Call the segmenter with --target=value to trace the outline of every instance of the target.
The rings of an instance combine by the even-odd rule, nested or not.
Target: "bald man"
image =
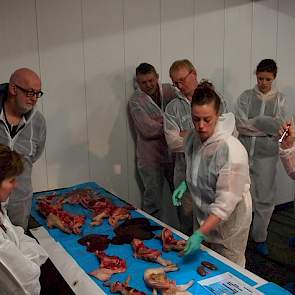
[[[46,125],[44,117],[35,107],[38,100],[43,94],[41,90],[41,81],[38,75],[33,71],[27,68],[20,68],[11,75],[9,83],[0,84],[0,143],[4,144],[23,155],[25,168],[23,174],[18,177],[17,182],[17,187],[11,195],[6,205],[9,216],[13,224],[21,226],[27,231],[27,227],[31,209],[32,195],[33,190],[31,180],[32,168],[33,164],[41,155],[44,149],[46,137]]]

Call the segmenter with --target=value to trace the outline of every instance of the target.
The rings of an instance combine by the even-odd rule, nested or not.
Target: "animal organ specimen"
[[[160,294],[167,295],[181,295],[179,294],[186,295],[191,294],[191,293],[184,291],[189,288],[194,284],[194,280],[189,281],[187,284],[183,285],[176,285],[176,281],[174,280],[169,280],[167,277],[166,272],[174,271],[178,270],[178,268],[170,265],[164,268],[150,268],[145,270],[144,275],[144,280],[147,286],[148,286],[153,289],[153,294],[157,294],[157,291],[160,291]]]
[[[163,251],[169,251],[174,250],[179,251],[183,251],[186,245],[186,241],[184,240],[178,240],[174,239],[172,231],[167,228],[164,228],[161,233],[161,235],[160,237],[162,241],[163,245]]]
[[[90,275],[91,275],[102,281],[106,281],[109,280],[112,275],[112,274],[125,272],[127,268],[125,260],[122,259],[117,256],[109,256],[107,255],[103,252],[100,252],[96,253],[97,256],[100,261],[100,267],[97,269],[91,272]]]
[[[75,215],[63,210],[62,205],[62,203],[55,203],[51,204],[46,200],[42,201],[39,201],[38,206],[39,211],[47,218],[47,224],[49,228],[56,227],[63,231],[67,233],[70,233],[79,234],[83,225],[85,221],[86,217],[82,215]]]
[[[90,234],[88,235],[87,235],[78,240],[78,244],[79,243],[82,245],[87,246],[87,251],[92,252],[100,252],[104,250],[108,247],[109,243],[109,240],[107,235]]]
[[[117,281],[113,283],[109,282],[105,282],[104,285],[109,287],[111,292],[114,293],[119,293],[123,295],[146,295],[145,293],[138,290],[129,286],[129,284],[130,276],[129,276],[126,281],[122,283],[118,281]]]
[[[151,239],[156,235],[152,232],[155,230],[163,229],[162,228],[161,226],[155,226],[151,225],[148,219],[144,218],[134,218],[127,220],[115,228],[114,231],[117,235],[112,239],[111,243],[113,244],[117,244],[118,245],[126,243],[126,244],[130,244],[134,238],[136,238],[142,240],[146,240]]]
[[[141,240],[137,239],[133,239],[132,244],[134,251],[134,256],[137,258],[153,262],[156,262],[164,266],[168,266],[170,265],[175,266],[171,261],[163,259],[161,256],[161,252],[155,249],[150,248],[144,245],[144,244]]]

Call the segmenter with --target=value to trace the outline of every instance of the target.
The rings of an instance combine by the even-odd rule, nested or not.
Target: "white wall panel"
[[[47,137],[47,161],[48,183],[49,188],[71,185],[75,183],[85,181],[89,179],[89,171],[86,122],[83,57],[82,50],[81,17],[81,0],[53,1],[41,0],[37,2],[37,16],[40,56],[41,71],[43,82],[43,87],[47,94],[44,100],[44,110],[48,128]]]
[[[252,2],[248,0],[226,0],[225,3],[226,8],[225,15],[225,33],[224,56],[224,95],[230,99],[236,100],[236,99],[241,93],[243,91],[251,87],[250,81],[251,63],[251,42],[252,8]]]
[[[22,67],[27,67],[31,68],[37,72],[39,72],[38,56],[38,49],[36,25],[35,0],[21,1],[23,0],[16,0],[12,1],[8,0],[1,0],[0,5],[0,36],[1,40],[0,53],[0,62],[1,66],[0,75],[0,81],[8,81],[10,74],[16,69]]]
[[[113,0],[107,1],[101,0],[83,1],[83,16],[86,81],[87,109],[87,120],[89,140],[91,178],[109,190],[120,195],[124,199],[128,200],[127,138],[127,118],[125,94],[124,55],[123,14],[123,6],[122,1]]]
[[[187,58],[194,64],[194,0],[185,0],[181,1],[175,0],[162,0],[161,3],[161,63],[162,67],[161,80],[167,82],[171,82],[169,75],[169,69],[171,65],[175,60]]]
[[[295,50],[295,1],[289,0],[285,0],[283,1],[279,1],[278,28],[277,56],[278,66],[278,80],[282,90],[288,96],[290,105],[292,109],[293,114],[295,114],[295,99],[294,101],[295,93],[295,60],[293,57]]]
[[[135,74],[135,69],[138,64],[142,62],[147,62],[153,64],[161,74],[160,26],[160,0],[141,1],[135,0],[124,0],[124,14],[125,48],[125,67],[126,95],[128,99],[133,91],[133,78]],[[139,178],[136,172],[135,146],[133,137],[132,124],[129,124],[128,131],[128,169],[129,173],[128,177],[129,189],[129,198],[130,202],[136,205],[140,206],[140,192],[137,186],[134,185],[134,180]]]
[[[0,37],[1,41],[0,52],[0,66],[1,64],[0,79],[1,82],[8,82],[11,74],[18,68],[27,67],[39,73],[39,61],[37,35],[36,21],[35,0],[24,1],[20,0],[11,1],[7,0],[2,0],[0,8]],[[41,157],[34,165],[32,180],[33,180],[33,186],[35,191],[46,189],[47,187],[46,165],[45,152]],[[43,99],[40,99],[38,103],[38,109],[42,112],[42,103]]]
[[[219,92],[223,93],[223,72],[224,66],[223,62],[224,52],[224,29],[225,25],[224,18],[224,1],[204,0],[196,0],[196,64],[199,74],[199,80],[203,78],[209,79],[213,81],[216,88]]]
[[[262,59],[269,58],[276,60],[277,38],[277,10],[278,0],[261,0],[259,1],[254,1],[253,8],[253,22],[252,45],[252,56],[251,81],[251,85],[256,85],[256,76],[254,73],[257,65]]]

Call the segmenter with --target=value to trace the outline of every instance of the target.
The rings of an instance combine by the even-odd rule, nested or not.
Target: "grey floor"
[[[295,209],[293,208],[286,209],[274,212],[269,226],[269,232],[267,240],[269,247],[269,257],[262,257],[254,251],[253,241],[249,238],[246,255],[247,261],[246,268],[252,272],[269,281],[274,282],[283,287],[288,284],[295,283],[295,248],[290,248],[288,244],[288,239],[291,237],[295,237]]]

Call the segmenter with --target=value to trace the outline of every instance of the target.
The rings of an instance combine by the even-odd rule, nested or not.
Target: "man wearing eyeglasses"
[[[174,182],[175,188],[178,188],[183,179],[186,179],[186,165],[184,153],[184,139],[190,130],[194,128],[191,116],[191,102],[193,94],[198,86],[197,71],[191,62],[187,59],[174,61],[169,70],[170,77],[174,86],[180,90],[180,92],[177,97],[168,104],[165,110],[165,123],[164,125],[166,141],[170,149],[175,155]],[[180,224],[180,230],[190,236],[193,232],[193,202],[189,193],[186,193],[182,200],[182,206],[177,207]],[[227,103],[222,99],[221,111],[222,113],[227,111]]]
[[[197,74],[196,70],[192,63],[186,59],[175,61],[171,66],[169,72],[173,85],[180,90],[177,97],[168,104],[165,110],[165,135],[167,143],[170,149],[175,155],[174,180],[174,185],[176,189],[186,176],[186,166],[184,152],[184,136],[194,127],[191,116],[191,107],[190,105],[193,94],[198,85]],[[190,236],[193,232],[193,206],[192,199],[189,193],[186,193],[182,200],[182,206],[177,207],[180,224],[180,230],[184,233]]]
[[[27,68],[20,68],[11,75],[9,83],[0,84],[0,143],[4,144],[16,151],[24,156],[24,164],[25,168],[23,173],[17,179],[18,185],[14,192],[10,195],[7,206],[8,214],[13,224],[22,226],[26,231],[31,209],[32,196],[33,188],[32,190],[31,176],[33,163],[40,157],[44,149],[46,137],[46,125],[44,117],[35,107],[38,100],[43,94],[41,90],[41,81],[38,75],[33,71]]]

